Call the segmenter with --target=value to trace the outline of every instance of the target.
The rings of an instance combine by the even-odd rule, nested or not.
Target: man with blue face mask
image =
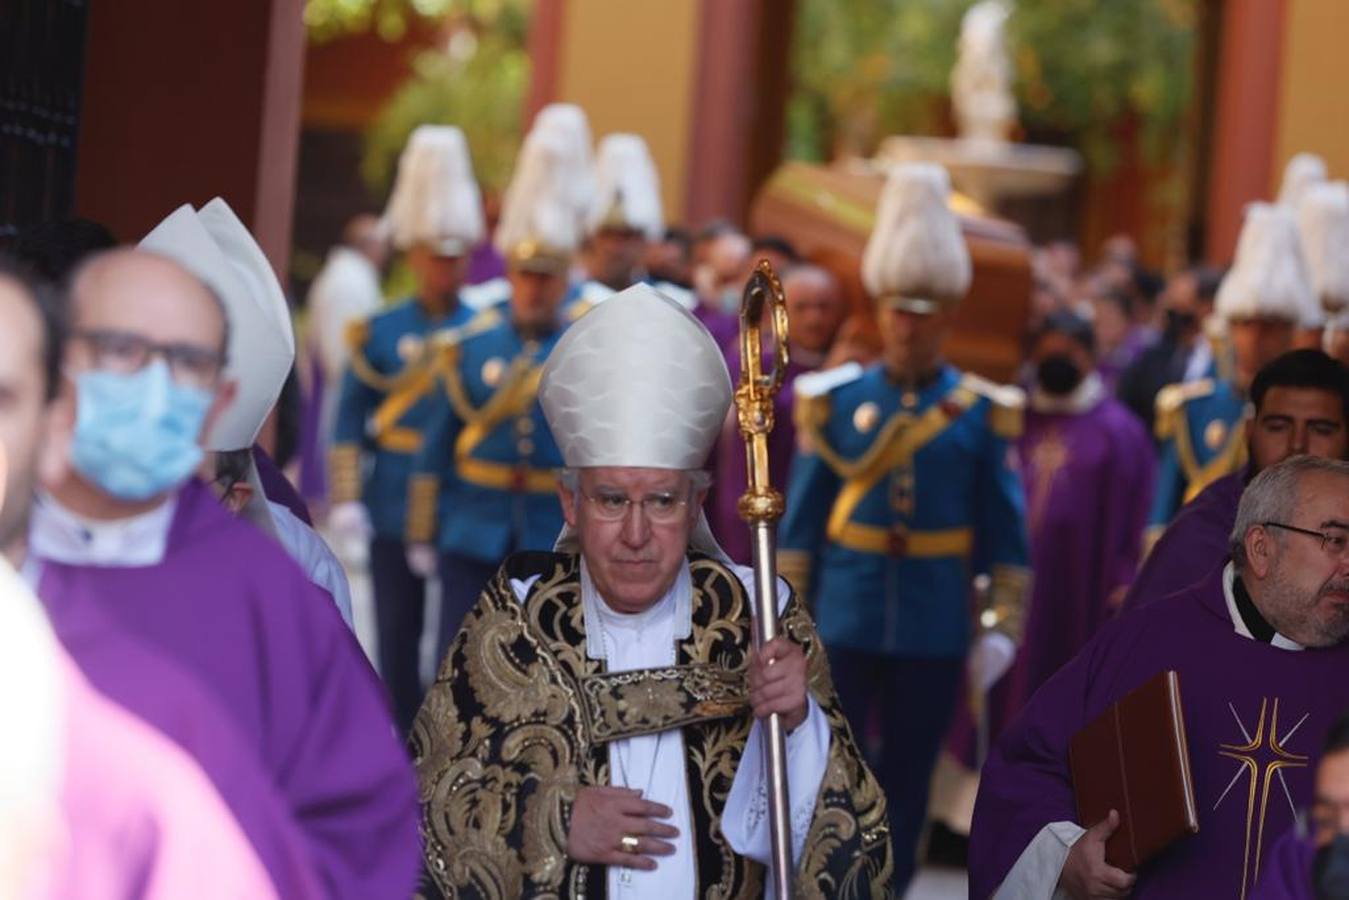
[[[312,584],[279,545],[221,507],[208,487],[192,477],[202,459],[202,445],[224,419],[234,393],[225,350],[238,350],[231,298],[238,296],[213,273],[211,288],[168,259],[143,251],[119,250],[93,258],[76,274],[71,291],[72,326],[62,372],[74,390],[75,419],[69,476],[41,497],[34,511],[29,543],[42,568],[38,590],[59,637],[97,689],[166,732],[160,682],[113,655],[86,652],[93,634],[115,633],[172,664],[218,707],[249,745],[298,824],[326,896],[337,897],[407,896],[414,881],[418,855],[415,796],[409,764],[395,737],[381,686],[326,594]],[[202,221],[203,241],[214,237]]]

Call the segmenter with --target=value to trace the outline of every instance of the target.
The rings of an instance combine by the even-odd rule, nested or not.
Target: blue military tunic
[[[428,348],[428,336],[437,330],[464,324],[474,313],[461,303],[444,316],[431,316],[417,299],[406,300],[378,313],[349,330],[350,363],[343,382],[335,424],[332,457],[332,502],[361,499],[369,512],[376,536],[401,541],[406,517],[406,500],[413,457],[422,448],[422,433],[435,406],[434,354]],[[362,451],[372,451],[373,458],[364,478],[360,475]]]
[[[1247,447],[1243,426],[1249,402],[1230,380],[1217,378],[1206,379],[1168,386],[1159,393],[1157,400],[1156,434],[1162,445],[1146,545],[1151,546],[1180,508],[1215,480],[1240,469],[1246,463]]]
[[[813,599],[819,631],[826,645],[899,657],[948,658],[964,656],[971,636],[970,607],[971,579],[976,572],[993,574],[993,604],[981,622],[1014,632],[1025,593],[1028,552],[1023,493],[1008,443],[1020,432],[1024,400],[1018,389],[1000,387],[945,366],[928,386],[910,392],[893,384],[879,365],[864,369],[854,365],[798,378],[796,415],[800,449],[792,467],[785,515],[779,531],[781,570]]]
[[[440,550],[495,564],[512,551],[551,549],[563,525],[555,472],[565,465],[536,399],[543,364],[564,329],[539,337],[523,337],[509,319],[508,309],[494,304],[457,332],[446,333],[440,343],[438,367],[441,381],[423,448],[414,461],[405,538],[414,543],[435,543]],[[564,323],[572,320],[584,310],[574,302],[562,313]]]

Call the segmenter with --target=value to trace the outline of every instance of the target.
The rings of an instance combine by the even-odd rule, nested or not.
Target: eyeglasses
[[[72,333],[74,337],[85,342],[92,352],[94,367],[102,371],[129,374],[141,371],[155,355],[163,358],[175,382],[182,386],[206,389],[213,386],[224,365],[224,355],[216,350],[182,342],[156,343],[134,333],[108,329],[81,329]]]
[[[1265,528],[1277,528],[1313,537],[1319,538],[1322,551],[1337,558],[1343,557],[1349,544],[1349,533],[1341,529],[1336,528],[1326,531],[1311,530],[1279,522],[1268,521],[1260,523]]]
[[[672,493],[654,493],[636,501],[622,494],[602,492],[596,495],[587,494],[582,491],[582,496],[592,504],[597,517],[604,521],[617,521],[624,520],[633,506],[639,507],[655,524],[672,524],[680,519],[682,512],[682,508],[688,504],[689,498],[680,498]]]

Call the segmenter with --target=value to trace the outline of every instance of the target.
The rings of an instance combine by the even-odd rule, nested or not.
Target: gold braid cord
[[[753,721],[745,706],[743,681],[751,644],[750,600],[732,570],[703,556],[690,557],[694,589],[692,634],[679,644],[676,667],[611,676],[587,656],[577,556],[536,553],[509,558],[469,613],[414,724],[411,739],[419,780],[425,862],[420,896],[431,898],[597,898],[605,896],[605,869],[570,861],[565,851],[572,802],[579,787],[608,783],[607,739],[681,726],[685,745],[700,896],[730,899],[762,896],[765,870],[760,864],[734,854],[721,833],[720,818]],[[893,860],[884,797],[856,747],[832,687],[823,648],[805,611],[793,596],[782,618],[783,629],[807,651],[811,692],[831,725],[830,757],[797,873],[797,893],[810,898],[888,897]],[[636,721],[617,702],[649,695],[656,698]],[[539,575],[524,603],[518,602],[508,582]]]
[[[334,504],[345,502],[361,500],[360,446],[356,444],[335,444],[329,452],[330,492],[330,502]]]

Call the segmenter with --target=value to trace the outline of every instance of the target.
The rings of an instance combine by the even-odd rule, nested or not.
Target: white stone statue
[[[982,0],[969,8],[963,17],[957,59],[951,78],[952,97],[960,135],[964,139],[1001,143],[1008,141],[1016,121],[1016,105],[1012,90],[1012,69],[1006,41],[1006,23],[1010,13],[1008,6],[1000,0]]]

